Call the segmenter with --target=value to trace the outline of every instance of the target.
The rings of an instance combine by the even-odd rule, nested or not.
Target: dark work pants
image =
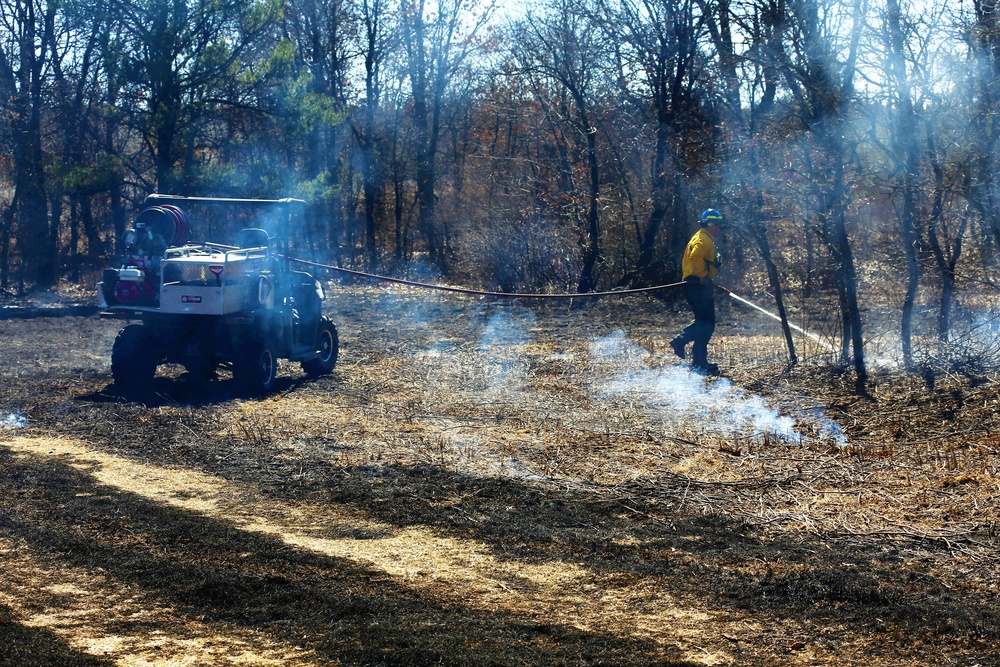
[[[694,320],[686,327],[682,331],[678,338],[682,344],[693,343],[692,350],[692,362],[694,366],[707,367],[707,346],[715,328],[714,287],[710,285],[702,285],[696,280],[684,282],[683,293],[694,314]]]

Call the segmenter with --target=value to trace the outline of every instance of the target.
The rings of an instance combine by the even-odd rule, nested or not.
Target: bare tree
[[[57,3],[32,0],[7,0],[0,4],[0,25],[3,29],[0,42],[0,98],[5,99],[6,115],[10,118],[13,149],[14,193],[7,228],[16,224],[18,247],[21,256],[20,289],[25,281],[44,287],[54,284],[57,278],[56,258],[48,222],[42,126],[51,43],[55,33]],[[5,265],[4,286],[8,282]],[[9,257],[5,247],[4,256]]]
[[[600,5],[602,20],[598,23],[608,34],[611,42],[623,44],[619,81],[627,88],[626,95],[637,95],[632,91],[633,79],[641,88],[639,103],[652,109],[651,124],[655,131],[650,167],[651,181],[649,186],[651,206],[645,228],[638,232],[639,253],[632,279],[642,282],[659,279],[658,240],[665,225],[669,231],[668,256],[677,256],[687,239],[685,233],[691,219],[689,182],[696,169],[689,163],[693,154],[703,158],[710,150],[703,138],[711,135],[710,122],[703,108],[704,92],[701,78],[704,74],[700,49],[705,32],[704,13],[697,12],[699,4],[693,0],[608,0]]]
[[[741,5],[742,14],[736,15],[729,0],[699,3],[716,53],[716,64],[722,75],[722,108],[727,130],[721,150],[722,178],[725,190],[731,193],[727,198],[738,213],[732,226],[747,233],[764,263],[771,291],[774,296],[790,363],[795,364],[798,359],[785,305],[784,290],[768,236],[768,227],[775,222],[776,214],[767,203],[764,159],[762,155],[773,142],[770,135],[776,122],[773,116],[779,85],[779,57],[787,18],[783,0],[767,0]],[[734,36],[734,26],[743,29]]]
[[[820,12],[820,5],[825,2],[824,10],[836,9],[836,0],[788,0],[788,25],[781,67],[784,81],[794,98],[794,117],[810,140],[803,148],[816,154],[804,156],[813,164],[809,174],[815,181],[815,211],[824,240],[834,260],[843,326],[843,346],[845,361],[852,357],[856,378],[856,390],[860,393],[866,392],[867,372],[864,355],[864,341],[858,295],[858,275],[847,227],[849,146],[846,137],[855,90],[859,44],[864,24],[865,0],[852,0],[852,6],[841,6],[847,27],[825,25],[824,20],[829,21],[841,16],[835,11]],[[836,34],[843,34],[847,41],[840,48],[831,41]]]
[[[973,15],[969,18],[966,33],[972,58],[975,97],[969,118],[974,140],[979,148],[977,162],[973,165],[969,190],[970,201],[979,211],[997,246],[1000,246],[1000,4],[992,0],[972,0]]]
[[[957,276],[958,263],[962,257],[965,240],[972,212],[967,205],[964,211],[955,206],[954,201],[963,191],[963,169],[948,164],[943,149],[938,147],[944,142],[938,137],[945,132],[940,120],[945,114],[939,106],[931,115],[936,119],[937,123],[925,122],[928,160],[933,174],[933,183],[930,196],[931,204],[926,226],[926,244],[931,250],[941,283],[940,291],[937,333],[939,347],[947,345],[951,324],[951,314]]]
[[[294,67],[291,72],[301,92],[291,102],[299,107],[286,110],[294,121],[289,128],[292,136],[297,140],[298,163],[302,171],[300,180],[314,183],[312,201],[307,217],[307,239],[315,253],[317,244],[325,246],[342,231],[352,234],[354,230],[347,227],[351,217],[345,211],[349,188],[342,188],[342,162],[346,149],[342,129],[348,101],[348,80],[355,47],[353,36],[356,29],[356,18],[343,0],[290,0],[285,3],[283,28],[295,47]]]
[[[601,82],[600,69],[603,59],[604,42],[601,35],[576,8],[571,0],[555,0],[543,15],[530,15],[516,30],[518,59],[524,73],[534,78],[536,91],[546,93],[553,84],[566,93],[569,102],[564,114],[558,103],[548,105],[561,122],[570,124],[576,136],[583,138],[583,161],[586,174],[587,189],[584,219],[585,240],[577,291],[584,292],[593,290],[596,285],[595,271],[601,258],[600,196],[601,172],[597,148],[596,100]],[[552,100],[558,101],[558,93]]]
[[[470,0],[445,0],[432,6],[424,0],[404,0],[402,4],[402,36],[407,58],[407,69],[412,95],[412,116],[415,129],[414,144],[417,197],[419,212],[419,229],[425,241],[430,260],[446,273],[447,266],[437,226],[435,185],[437,174],[437,159],[441,129],[441,117],[444,98],[455,74],[476,49],[479,35],[493,13],[493,4],[477,9]]]
[[[937,329],[940,345],[947,341],[956,273],[970,216],[954,207],[953,202],[961,187],[961,172],[974,173],[980,157],[957,161],[942,149],[942,144],[953,146],[961,143],[955,139],[955,104],[941,100],[943,63],[931,60],[944,43],[942,25],[944,7],[906,7],[897,0],[887,0],[880,26],[874,46],[884,72],[885,123],[889,140],[882,140],[875,121],[872,133],[873,144],[881,146],[887,159],[890,190],[900,228],[907,279],[901,315],[901,344],[905,368],[913,370],[915,365],[912,337],[915,302],[925,259],[932,258],[942,285]]]
[[[96,268],[104,257],[107,249],[92,208],[93,197],[108,188],[107,170],[99,167],[104,160],[97,133],[99,126],[93,102],[99,95],[99,81],[103,74],[101,64],[101,37],[110,30],[105,8],[86,4],[74,4],[66,7],[63,28],[52,43],[53,120],[56,130],[52,133],[59,145],[51,150],[61,156],[58,167],[51,169],[54,185],[50,190],[54,231],[58,232],[62,197],[66,198],[69,205],[69,237],[66,254],[71,265],[71,278],[78,281],[81,276],[81,265],[85,260]],[[81,259],[81,227],[86,241],[87,257]]]
[[[913,369],[912,330],[913,309],[920,277],[920,266],[918,259],[920,239],[918,213],[922,167],[921,160],[923,154],[919,144],[920,131],[918,117],[908,64],[912,61],[907,56],[906,27],[899,0],[887,0],[884,31],[882,40],[885,51],[884,65],[890,97],[888,106],[890,134],[889,158],[893,161],[899,185],[897,212],[906,263],[907,282],[901,317],[901,342],[904,364],[907,369]]]
[[[369,271],[377,270],[378,252],[376,235],[377,225],[377,209],[381,196],[382,175],[378,158],[379,131],[377,121],[381,103],[385,60],[393,47],[396,31],[386,0],[362,0],[358,9],[362,40],[360,51],[364,60],[365,92],[360,118],[352,124],[353,133],[361,154],[364,203],[365,243]]]

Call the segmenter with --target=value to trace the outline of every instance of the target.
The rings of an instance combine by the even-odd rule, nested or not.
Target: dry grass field
[[[672,356],[667,342],[688,317],[683,308],[644,297],[584,304],[501,303],[395,288],[333,287],[327,305],[340,330],[341,356],[333,375],[312,381],[286,362],[277,392],[263,399],[242,399],[227,373],[205,384],[167,366],[141,399],[119,396],[110,382],[109,351],[121,323],[87,316],[0,320],[0,665],[761,665],[1000,665],[1000,585],[998,521],[1000,430],[998,378],[944,374],[934,383],[891,369],[874,372],[870,397],[854,396],[852,378],[822,361],[823,348],[804,349],[804,363],[786,369],[777,327],[753,312],[723,301],[711,352],[726,377],[695,377]]]

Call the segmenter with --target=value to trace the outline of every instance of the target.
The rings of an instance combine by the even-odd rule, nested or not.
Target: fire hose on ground
[[[683,285],[683,281],[674,283],[633,289],[596,292],[564,293],[517,293],[488,291],[426,283],[377,275],[309,261],[295,258],[288,258],[292,262],[312,267],[321,268],[362,278],[424,289],[449,292],[475,296],[515,299],[566,299],[599,298],[631,295],[659,291]]]
[[[489,291],[427,283],[383,276],[295,258],[288,258],[291,262],[307,266],[324,269],[366,279],[397,284],[423,289],[448,292],[474,296],[513,299],[572,299],[618,297],[660,291],[684,285],[685,281],[641,288],[595,292],[569,293],[517,293]],[[722,286],[716,285],[719,290],[736,301],[751,307],[781,323],[781,317]],[[788,326],[829,349],[834,349],[832,345],[825,342],[816,334],[789,322]]]

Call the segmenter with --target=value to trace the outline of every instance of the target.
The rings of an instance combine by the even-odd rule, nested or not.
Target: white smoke
[[[486,394],[487,398],[496,398],[502,393],[522,391],[527,379],[528,366],[521,348],[531,341],[526,327],[530,328],[534,323],[534,316],[530,313],[523,314],[524,322],[515,319],[510,315],[502,311],[494,314],[484,329],[476,349],[482,361],[483,367],[482,379],[485,383]]]
[[[457,346],[453,341],[442,339],[436,342],[427,350],[418,351],[415,356],[419,359],[436,359],[447,358],[454,355]]]
[[[760,396],[749,393],[724,378],[706,378],[681,365],[653,366],[650,353],[619,330],[606,337],[593,340],[589,345],[590,371],[581,378],[598,400],[624,399],[642,408],[666,426],[695,429],[704,434],[719,437],[769,437],[800,445],[807,436],[845,446],[847,441],[839,425],[827,418],[818,410],[800,416],[804,431],[798,430],[795,418],[784,415]],[[475,391],[480,402],[527,403],[536,411],[545,397],[528,390],[530,378],[529,352],[524,347],[532,343],[531,331],[535,323],[532,313],[497,311],[484,325],[475,348],[475,363],[471,368],[455,354],[457,345],[444,339],[414,355],[419,359],[432,361],[439,372]],[[544,360],[575,361],[571,353],[560,352],[546,356]]]
[[[27,419],[23,412],[9,413],[4,420],[0,420],[0,426],[11,429],[18,429],[26,427],[28,423]]]
[[[666,422],[690,423],[702,432],[723,437],[738,435],[775,437],[793,443],[802,443],[803,435],[796,430],[794,419],[781,415],[777,409],[770,406],[760,396],[750,395],[726,379],[708,379],[681,365],[674,365],[658,368],[648,366],[649,353],[627,337],[623,331],[617,331],[609,336],[591,342],[591,354],[595,365],[609,373],[612,378],[597,390],[604,398],[625,398],[638,401],[650,412]],[[838,425],[819,416],[821,436],[846,444]]]

